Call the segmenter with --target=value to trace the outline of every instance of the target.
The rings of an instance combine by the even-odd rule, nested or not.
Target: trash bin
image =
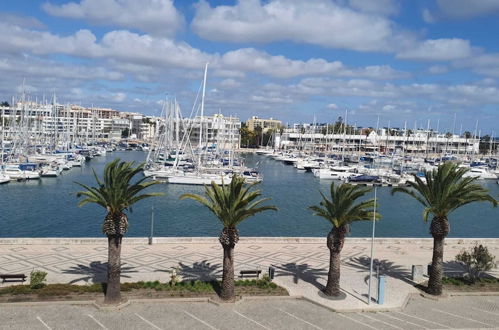
[[[268,273],[270,281],[271,280],[273,280],[275,275],[275,268],[273,267],[269,267]]]

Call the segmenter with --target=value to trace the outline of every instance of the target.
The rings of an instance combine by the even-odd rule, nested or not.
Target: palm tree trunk
[[[441,295],[442,293],[443,262],[444,248],[444,244],[445,238],[448,234],[450,230],[450,226],[446,217],[434,217],[430,227],[430,231],[434,239],[432,263],[430,270],[430,276],[428,284],[428,293],[435,295]]]
[[[340,275],[341,255],[341,251],[343,246],[346,233],[348,231],[346,226],[340,226],[339,228],[335,228],[328,234],[327,241],[327,245],[330,251],[330,265],[328,275],[328,280],[326,286],[323,291],[325,295],[332,296],[339,296],[341,292],[340,287]]]
[[[107,285],[105,297],[104,303],[108,304],[115,304],[120,302],[121,298],[120,284],[121,266],[121,251],[122,235],[108,235],[108,254]]]
[[[223,273],[221,289],[221,293],[220,295],[223,300],[229,300],[234,299],[235,295],[234,289],[235,285],[234,280],[234,270],[233,247],[229,246],[223,246],[224,253],[223,260]]]
[[[224,253],[223,260],[223,272],[221,288],[220,297],[224,300],[231,300],[235,299],[235,292],[234,269],[234,248],[239,239],[239,235],[236,228],[224,228],[220,235],[219,240],[223,248]]]

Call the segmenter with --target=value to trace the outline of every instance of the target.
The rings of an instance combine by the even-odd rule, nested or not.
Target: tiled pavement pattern
[[[292,295],[299,295],[319,300],[323,304],[333,308],[337,306],[355,308],[377,308],[377,304],[366,305],[367,280],[369,264],[370,241],[366,239],[347,239],[342,254],[342,287],[347,294],[347,304],[339,304],[318,297],[319,288],[325,284],[329,262],[329,252],[325,244],[325,239],[313,238],[289,239],[273,238],[242,238],[235,248],[236,273],[242,269],[262,269],[265,273],[270,265],[276,268],[276,281],[287,288]],[[92,241],[83,239],[69,241],[45,239],[23,239],[11,241],[0,239],[0,273],[28,273],[34,269],[48,271],[48,283],[79,283],[100,282],[105,280],[107,253],[107,243],[105,239]],[[206,279],[221,276],[222,249],[216,238],[190,239],[157,239],[158,243],[149,246],[146,239],[123,240],[122,259],[123,266],[122,281],[155,280],[168,281],[170,271],[177,266],[185,279],[197,278]],[[414,290],[409,282],[412,264],[426,265],[431,261],[432,240],[412,239],[378,239],[375,243],[375,259],[379,260],[381,273],[388,275],[386,298],[384,308],[402,306],[408,294]],[[478,240],[448,239],[445,249],[446,269],[451,270],[457,266],[451,260],[465,247],[473,246]],[[499,239],[488,239],[479,241],[487,245],[489,250],[499,258]]]

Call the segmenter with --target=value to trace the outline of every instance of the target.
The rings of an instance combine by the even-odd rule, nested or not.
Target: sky
[[[243,121],[254,115],[264,118],[273,117],[288,123],[332,122],[342,115],[352,125],[386,127],[430,128],[442,131],[473,131],[477,125],[482,134],[499,134],[499,0],[248,0],[232,1],[182,0],[78,0],[70,1],[2,0],[0,7],[0,100],[10,101],[24,90],[32,100],[49,99],[55,94],[59,102],[159,115],[165,100],[177,98],[186,117],[191,111],[202,80],[205,64],[209,62],[205,102],[206,112],[237,116]]]

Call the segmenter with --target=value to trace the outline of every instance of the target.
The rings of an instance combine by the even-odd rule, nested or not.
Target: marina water
[[[144,162],[146,153],[138,151],[118,151],[93,159],[81,168],[75,168],[58,177],[26,182],[14,182],[0,186],[0,237],[102,237],[101,226],[106,210],[94,205],[77,207],[76,191],[81,190],[75,181],[95,186],[92,169],[100,176],[106,163],[115,158]],[[241,236],[325,237],[332,226],[323,219],[315,216],[306,207],[320,202],[319,189],[327,194],[331,181],[319,180],[310,173],[298,173],[293,167],[265,157],[249,153],[244,155],[247,166],[257,167],[265,178],[259,186],[263,191],[263,196],[273,198],[269,203],[278,206],[279,211],[259,214],[240,225]],[[129,217],[130,225],[127,236],[149,236],[151,228],[151,211],[154,206],[153,236],[184,236],[188,237],[209,236],[218,236],[222,226],[206,208],[190,200],[179,201],[179,196],[186,192],[202,194],[205,188],[198,186],[160,184],[149,190],[164,192],[164,196],[144,200],[135,205]],[[422,221],[422,206],[404,194],[391,195],[391,187],[378,187],[379,210],[383,217],[376,227],[376,237],[429,237],[429,225]],[[450,214],[451,229],[449,237],[499,237],[499,209],[485,203],[473,203]],[[353,224],[350,235],[354,237],[368,237],[371,233],[371,221]],[[493,197],[499,197],[499,186],[495,180],[481,181],[490,191]]]

